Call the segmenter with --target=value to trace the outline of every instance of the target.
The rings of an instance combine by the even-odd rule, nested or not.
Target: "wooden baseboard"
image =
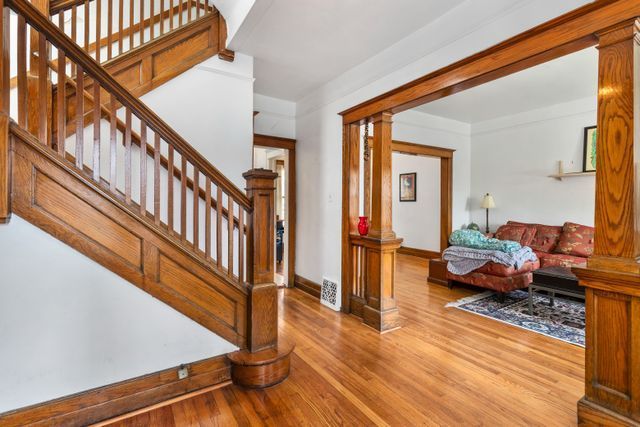
[[[633,420],[587,400],[584,396],[578,403],[578,425],[591,426],[589,425],[608,426],[612,426],[629,427],[638,425],[637,421]]]
[[[230,365],[225,355],[188,364],[189,377],[181,380],[177,378],[180,367],[176,367],[65,397],[0,414],[0,426],[47,425],[81,426],[98,422],[147,407],[182,395],[231,380]]]
[[[441,253],[437,251],[426,250],[401,246],[397,251],[398,254],[410,255],[427,259],[433,259],[440,258]]]
[[[321,285],[302,277],[296,274],[295,276],[294,286],[299,289],[319,299],[321,294]]]

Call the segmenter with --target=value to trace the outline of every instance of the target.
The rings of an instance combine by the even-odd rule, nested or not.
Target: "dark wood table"
[[[570,268],[554,266],[539,269],[533,272],[533,279],[528,289],[529,293],[528,301],[529,307],[529,314],[533,315],[533,296],[535,291],[542,290],[547,292],[550,300],[550,306],[554,306],[555,295],[558,294],[570,296],[585,300],[585,292],[583,287],[579,286],[577,277],[571,272]]]

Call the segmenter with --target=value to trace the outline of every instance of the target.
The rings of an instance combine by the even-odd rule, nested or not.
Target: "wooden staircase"
[[[170,1],[166,11],[162,0],[160,10],[147,10],[141,0],[137,23],[132,0],[128,27],[124,27],[123,0],[53,0],[49,6],[51,19],[37,9],[39,1],[0,0],[2,15],[0,70],[0,222],[9,222],[12,211],[217,334],[239,346],[242,351],[228,360],[237,383],[257,387],[275,384],[288,376],[290,348],[277,345],[277,291],[274,282],[274,173],[261,169],[246,172],[247,190],[243,192],[136,97],[225,48],[220,14],[201,0]],[[101,11],[107,10],[109,24],[119,12],[118,29],[109,27],[103,38]],[[147,405],[170,397],[174,395],[158,394],[133,406]],[[110,417],[137,407],[118,405]],[[82,33],[76,25],[80,8],[85,18]],[[12,29],[11,12],[19,18]],[[103,409],[98,418],[106,417]],[[83,421],[99,421],[89,417]]]

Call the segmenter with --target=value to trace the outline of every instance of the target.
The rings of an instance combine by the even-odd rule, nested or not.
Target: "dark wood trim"
[[[4,426],[19,426],[36,423],[51,425],[80,426],[94,423],[159,403],[197,390],[224,383],[231,379],[231,369],[226,354],[185,365],[189,371],[189,377],[179,380],[177,374],[179,366],[61,398],[0,414],[0,423]]]
[[[289,376],[290,370],[290,356],[295,346],[287,342],[280,342],[277,347],[252,353],[245,350],[231,353],[227,356],[231,366],[231,376],[234,384],[242,387],[254,389],[261,389],[273,386],[282,382]]]
[[[288,162],[287,180],[288,214],[289,219],[288,226],[288,261],[287,284],[289,288],[294,287],[295,277],[296,243],[297,207],[297,189],[296,140],[294,139],[258,134],[254,134],[253,146],[276,148],[287,150]],[[255,117],[257,112],[253,112]]]
[[[5,224],[9,222],[12,214],[11,205],[11,167],[12,165],[10,152],[11,150],[11,140],[9,134],[9,117],[5,114],[0,114],[0,224]]]
[[[359,122],[380,112],[387,111],[397,113],[452,94],[534,66],[539,64],[597,44],[597,38],[595,34],[620,22],[640,16],[640,3],[636,0],[602,0],[593,2],[506,40],[499,44],[371,99],[342,112],[344,123]]]
[[[444,251],[448,246],[448,239],[453,230],[452,220],[453,181],[453,159],[454,149],[450,149],[407,142],[394,140],[392,143],[392,151],[407,154],[440,158],[440,252]]]
[[[316,298],[320,299],[321,293],[321,285],[317,283],[298,275],[295,275],[295,279],[294,283],[295,287],[308,294]]]
[[[441,257],[441,253],[437,251],[427,250],[402,246],[397,250],[398,255],[399,254],[414,256],[426,259],[436,259]]]

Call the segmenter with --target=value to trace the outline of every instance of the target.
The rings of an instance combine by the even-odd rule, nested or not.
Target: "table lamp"
[[[490,233],[489,226],[489,209],[491,209],[495,208],[495,202],[493,196],[491,196],[488,192],[484,197],[481,203],[481,208],[487,209],[486,210],[486,233]]]

